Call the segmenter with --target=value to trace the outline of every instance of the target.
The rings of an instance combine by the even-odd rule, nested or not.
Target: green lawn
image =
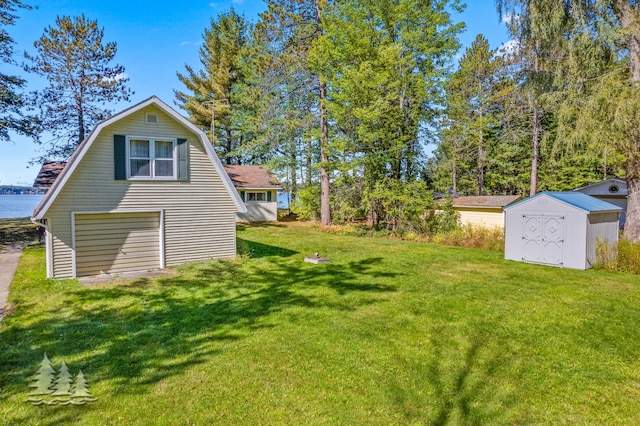
[[[307,225],[239,227],[238,244],[243,256],[236,262],[210,261],[175,269],[177,274],[85,288],[75,280],[55,281],[44,279],[44,249],[27,247],[11,289],[12,313],[0,323],[0,424],[200,424],[368,424],[640,424],[640,281],[636,275],[598,271],[575,271],[506,261],[496,252],[398,241],[324,234]],[[98,401],[84,406],[33,406],[25,402],[29,383],[45,351],[58,369],[64,358],[73,375],[81,367]],[[318,252],[333,259],[332,264],[314,265],[303,262],[303,257]]]

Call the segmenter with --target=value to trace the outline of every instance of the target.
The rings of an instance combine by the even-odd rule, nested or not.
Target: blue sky
[[[130,79],[128,85],[135,93],[132,97],[133,104],[155,95],[175,108],[173,89],[183,90],[175,72],[182,72],[186,63],[196,68],[200,65],[198,51],[204,30],[212,18],[232,7],[252,21],[266,7],[262,1],[252,0],[188,0],[183,2],[172,0],[23,0],[38,9],[18,11],[20,16],[15,26],[8,28],[16,43],[13,54],[18,63],[23,62],[22,56],[24,51],[33,52],[33,42],[42,35],[44,28],[55,24],[56,16],[85,14],[88,18],[97,19],[99,25],[104,28],[105,40],[118,42],[115,63],[123,65]],[[29,166],[29,161],[38,155],[40,148],[28,139],[13,135],[11,143],[0,142],[0,184],[31,186],[39,169],[39,165]],[[495,0],[469,0],[465,12],[453,18],[457,21],[464,21],[468,28],[461,37],[461,55],[479,32],[488,38],[493,49],[508,41],[508,36],[495,11]],[[24,75],[28,82],[27,90],[35,90],[42,87],[43,81],[32,75]],[[4,72],[23,75],[19,68],[4,67]],[[116,112],[126,108],[129,104],[124,103],[109,107]]]

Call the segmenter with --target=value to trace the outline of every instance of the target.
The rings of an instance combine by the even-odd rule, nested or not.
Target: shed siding
[[[59,278],[72,276],[72,242],[71,213],[96,212],[143,210],[165,210],[165,261],[167,266],[175,265],[189,261],[213,258],[227,258],[235,256],[235,206],[197,136],[156,106],[152,105],[127,116],[112,125],[105,127],[77,167],[73,175],[58,195],[47,214],[53,235],[53,276]],[[190,181],[114,181],[113,138],[115,134],[177,138],[186,138],[189,144]],[[145,114],[150,112],[158,115],[158,124],[145,124]]]
[[[616,220],[617,216],[617,213],[593,213],[588,217],[589,224],[587,228],[587,235],[586,256],[589,268],[596,262],[596,247],[598,239],[606,241],[611,245],[617,243],[619,228]]]
[[[505,259],[516,260],[523,260],[524,244],[524,222],[523,217],[528,215],[542,217],[556,216],[563,217],[563,267],[578,269],[589,269],[595,259],[595,251],[596,239],[600,237],[611,242],[617,241],[618,229],[617,212],[602,212],[594,211],[590,213],[547,196],[535,196],[505,210],[505,217]]]
[[[453,207],[460,215],[460,221],[462,225],[473,225],[489,227],[497,227],[502,228],[504,225],[504,216],[501,208],[490,209],[488,208],[479,209],[471,207]]]

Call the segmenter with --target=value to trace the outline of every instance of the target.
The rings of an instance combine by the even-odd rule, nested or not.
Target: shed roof
[[[609,203],[581,192],[576,192],[572,191],[568,192],[550,192],[544,191],[505,207],[506,210],[536,198],[546,196],[586,212],[588,213],[597,212],[618,212],[622,210],[622,208]]]
[[[44,188],[48,189],[54,182],[65,167],[67,162],[59,161],[47,161],[42,165],[34,182],[33,186],[37,188]]]
[[[522,198],[517,195],[508,195],[506,196],[471,196],[457,197],[452,199],[452,205],[455,207],[466,207],[489,208],[497,208],[504,207]]]
[[[281,186],[268,169],[262,166],[250,165],[224,165],[225,170],[232,181],[233,185],[237,188],[252,189],[281,189]]]

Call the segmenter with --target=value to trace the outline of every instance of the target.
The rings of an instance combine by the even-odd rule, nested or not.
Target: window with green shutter
[[[116,180],[189,180],[189,167],[188,163],[189,153],[189,146],[187,140],[182,138],[145,137],[114,135],[114,176]]]

